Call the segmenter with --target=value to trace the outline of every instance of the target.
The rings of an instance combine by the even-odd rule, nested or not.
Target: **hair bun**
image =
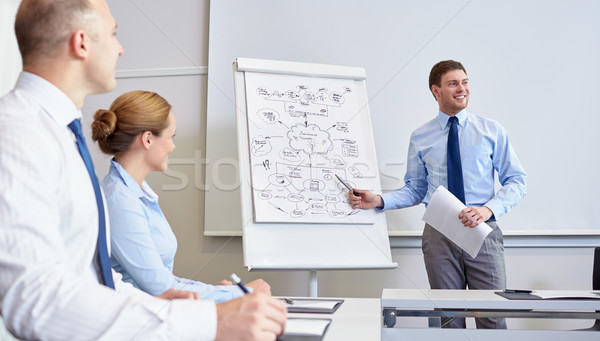
[[[96,111],[94,116],[94,120],[92,124],[92,139],[95,141],[104,141],[115,131],[117,121],[117,117],[115,113],[109,110],[100,109]]]

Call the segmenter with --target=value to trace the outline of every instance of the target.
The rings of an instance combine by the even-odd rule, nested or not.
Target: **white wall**
[[[244,57],[364,67],[367,75],[366,86],[382,189],[386,192],[402,187],[410,132],[437,114],[438,106],[427,86],[427,76],[432,65],[442,59],[455,59],[463,62],[469,73],[471,88],[469,111],[497,120],[507,129],[511,141],[528,175],[528,194],[511,212],[499,219],[503,230],[508,235],[584,234],[597,236],[600,232],[594,213],[595,195],[600,189],[596,174],[597,161],[584,146],[600,146],[600,137],[594,130],[600,123],[594,95],[600,91],[596,76],[600,74],[600,23],[594,13],[600,13],[600,2],[594,0],[546,1],[541,5],[537,2],[514,0],[494,1],[444,0],[414,1],[392,1],[306,0],[299,2],[228,0],[219,0],[211,3],[209,47],[208,127],[207,136],[206,153],[211,158],[237,158],[237,149],[230,136],[236,134],[235,109],[230,96],[233,91],[230,61]],[[420,235],[424,205],[386,212],[388,228],[392,236]],[[207,208],[205,229],[218,232],[234,229],[242,223],[242,217],[229,214],[226,220],[212,213],[221,211],[218,206],[221,201],[239,201],[239,192],[213,190],[205,194],[216,204]],[[239,179],[229,179],[224,172],[206,180],[237,184]]]
[[[0,53],[0,96],[2,96],[12,89],[20,71],[21,67],[21,62],[18,47],[14,33],[14,20],[17,9],[20,2],[17,0],[0,0],[0,45],[2,53]],[[0,340],[4,341],[15,340],[4,327],[4,323],[0,323]]]
[[[149,182],[160,197],[161,206],[180,242],[175,264],[175,273],[181,276],[214,283],[234,272],[249,281],[260,276],[270,282],[274,295],[307,295],[308,274],[304,272],[248,272],[243,268],[241,241],[239,237],[203,237],[204,207],[204,166],[206,123],[206,91],[209,80],[206,74],[197,74],[198,67],[207,67],[208,43],[208,0],[175,0],[171,1],[151,0],[135,0],[129,1],[107,0],[119,25],[118,36],[125,51],[117,67],[121,76],[131,74],[130,70],[147,70],[148,75],[164,73],[166,69],[176,68],[178,72],[188,72],[193,75],[133,78],[118,78],[118,88],[112,93],[89,97],[83,108],[84,119],[89,123],[95,109],[108,107],[113,99],[125,91],[136,89],[157,91],[173,104],[178,127],[176,141],[177,149],[172,153],[170,170],[176,177],[156,173],[149,176]],[[509,287],[543,289],[591,289],[591,274],[593,250],[589,247],[566,247],[548,248],[508,247],[506,251]],[[324,271],[319,273],[319,296],[380,297],[382,288],[428,288],[420,247],[410,243],[411,247],[393,248],[392,253],[394,262],[400,264],[397,270],[339,271]],[[96,147],[92,147],[100,178],[106,174],[108,158],[102,156]],[[509,321],[510,327],[520,327],[526,324],[550,326],[547,321]],[[558,328],[586,327],[590,322],[570,322],[552,325]]]
[[[12,89],[20,71],[21,67],[21,60],[16,39],[14,32],[14,22],[16,13],[20,0],[0,0],[0,44],[1,48],[0,59],[0,97]]]

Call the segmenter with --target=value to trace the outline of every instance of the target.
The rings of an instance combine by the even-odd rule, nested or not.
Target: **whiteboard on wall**
[[[437,115],[438,106],[428,88],[428,77],[431,67],[440,60],[453,59],[461,61],[467,69],[471,87],[469,111],[497,120],[507,129],[512,144],[528,175],[528,194],[512,211],[498,220],[506,235],[599,234],[600,228],[594,213],[600,185],[596,170],[599,165],[596,149],[600,142],[596,127],[600,126],[596,97],[599,92],[600,61],[600,2],[592,0],[546,1],[542,7],[538,3],[513,0],[500,1],[436,0],[424,2],[411,1],[328,1],[308,0],[300,2],[221,0],[210,3],[209,72],[207,112],[207,146],[205,235],[241,234],[240,199],[231,62],[240,56],[255,58],[362,67],[369,75],[368,89],[369,104],[383,192],[402,187],[410,132]],[[425,208],[421,206],[385,212],[390,235],[420,235],[423,225],[421,217]]]
[[[244,263],[249,269],[341,269],[394,268],[398,265],[392,262],[385,215],[379,212],[352,209],[348,203],[346,192],[335,178],[334,174],[343,174],[353,168],[360,170],[361,174],[353,173],[350,178],[360,186],[372,186],[372,191],[381,193],[366,93],[364,69],[357,68],[279,61],[239,58],[234,65],[234,80],[242,207]],[[353,153],[343,153],[343,146],[354,146]],[[287,164],[295,163],[292,167],[277,165],[278,161]],[[289,155],[297,156],[289,161]]]

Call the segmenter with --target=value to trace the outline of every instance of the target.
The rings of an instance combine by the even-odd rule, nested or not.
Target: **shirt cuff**
[[[376,207],[375,209],[378,211],[382,211],[390,208],[388,207],[386,207],[386,203],[391,201],[390,193],[379,194],[382,199],[383,205],[382,207]]]
[[[492,211],[492,216],[496,219],[497,219],[505,213],[503,204],[497,200],[493,199],[488,202],[484,204],[484,205]]]

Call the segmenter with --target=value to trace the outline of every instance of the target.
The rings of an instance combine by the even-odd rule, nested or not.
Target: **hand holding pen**
[[[352,188],[349,184],[336,174],[335,175],[338,180],[343,185],[356,196],[359,197],[359,194],[355,191]]]
[[[284,302],[260,293],[248,294],[238,298],[221,303],[216,305],[217,313],[217,334],[215,340],[219,341],[224,340],[244,340],[267,339],[274,340],[284,332],[287,315],[287,309]],[[232,274],[232,278],[235,284],[239,286],[245,293],[249,293],[248,289],[241,281],[239,277]]]
[[[378,207],[381,208],[385,205],[380,195],[375,194],[369,191],[365,190],[354,189],[353,192],[354,195],[349,195],[349,202],[353,209],[370,209]]]
[[[352,208],[367,209],[378,207],[383,207],[383,201],[381,197],[377,195],[365,190],[361,190],[353,189],[349,184],[336,174],[335,173],[336,178],[353,194],[349,196],[349,202]]]
[[[259,278],[259,279],[254,280],[246,284],[243,284],[240,279],[241,284],[248,290],[255,293],[262,293],[270,296],[271,294],[271,288],[269,284],[265,281],[263,279]],[[231,275],[232,280],[234,275],[238,280],[240,278],[234,274]],[[233,284],[239,286],[235,280],[233,280]]]

